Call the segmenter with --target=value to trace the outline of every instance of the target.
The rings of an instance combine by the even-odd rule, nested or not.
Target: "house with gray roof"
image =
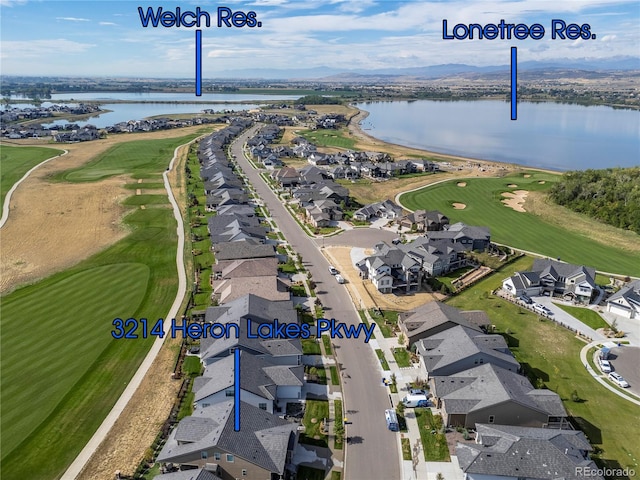
[[[179,465],[181,469],[198,468],[215,471],[224,480],[240,478],[277,480],[283,476],[292,458],[292,452],[296,442],[296,424],[285,421],[266,411],[244,402],[240,402],[240,431],[234,431],[235,406],[233,401],[229,400],[203,408],[196,409],[192,415],[185,418],[172,430],[167,441],[157,457],[157,462],[164,464],[170,463]]]
[[[488,248],[490,241],[490,232],[488,227],[474,226],[470,226],[458,221],[458,223],[445,226],[443,231],[438,231],[428,232],[424,234],[428,239],[433,240],[449,239],[463,246],[466,251],[483,251]]]
[[[607,311],[628,318],[640,318],[640,280],[636,280],[620,289],[610,297],[607,300]]]
[[[534,479],[543,480],[580,480],[586,477],[596,480],[603,480],[594,461],[590,459],[589,454],[593,449],[582,431],[522,427],[501,425],[476,424],[476,443],[457,443],[456,455],[465,480],[484,480],[489,478],[500,480]]]
[[[374,247],[376,251],[374,254],[360,261],[356,265],[360,270],[360,276],[366,279],[370,279],[374,286],[382,293],[402,292],[407,293],[418,290],[422,280],[420,264],[398,247],[392,247],[383,242]]]
[[[527,271],[520,271],[502,281],[502,288],[513,296],[518,298],[524,294],[528,296],[535,296],[540,295],[542,289],[539,276],[537,272]]]
[[[420,364],[427,374],[427,378],[434,376],[447,376],[484,364],[492,364],[516,373],[520,370],[520,366],[513,356],[508,347],[505,340],[501,335],[480,333],[476,330],[459,325],[416,342],[416,352],[420,357]]]
[[[591,267],[580,266],[549,259],[536,259],[533,264],[532,271],[538,274],[542,291],[550,292],[551,294],[555,293],[572,298],[576,301],[584,303],[589,303],[595,288],[595,269]]]
[[[449,223],[449,218],[437,210],[429,211],[420,209],[398,219],[397,222],[400,226],[419,231],[439,231],[444,229]]]
[[[239,298],[249,294],[253,294],[272,301],[291,300],[291,295],[290,291],[291,281],[286,278],[280,278],[275,272],[268,276],[254,276],[240,277],[225,279],[214,283],[213,299],[217,299],[220,304],[225,304]]]
[[[445,331],[460,325],[472,330],[479,334],[484,333],[483,329],[491,323],[485,313],[481,311],[470,311],[466,312],[441,302],[429,302],[410,312],[400,312],[398,320],[398,325],[405,339],[406,345],[411,346],[420,340]]]
[[[153,478],[160,480],[224,480],[216,474],[219,470],[216,464],[215,471],[202,468],[179,471],[175,471],[170,473],[164,473]]]
[[[404,209],[390,200],[384,200],[386,201],[369,204],[355,211],[353,217],[355,220],[368,221],[374,218],[381,218],[394,219],[399,217]]]
[[[205,315],[205,323],[235,324],[239,326],[237,338],[233,335],[217,339],[209,337],[201,338],[200,343],[200,358],[205,365],[216,362],[230,355],[234,349],[239,348],[255,355],[271,357],[271,361],[281,365],[299,365],[302,352],[300,338],[288,339],[269,339],[257,338],[257,326],[263,323],[273,324],[277,319],[279,323],[298,323],[298,313],[293,307],[293,301],[271,301],[252,294],[249,294],[220,306],[207,308]],[[252,329],[250,339],[247,327],[250,318]]]
[[[430,380],[431,390],[437,408],[441,409],[445,425],[455,427],[473,428],[476,423],[484,423],[532,427],[569,428],[567,413],[559,396],[554,392],[544,389],[535,389],[526,377],[492,364],[485,364],[448,376],[433,376]]]
[[[304,365],[278,365],[272,362],[266,357],[258,357],[250,354],[245,351],[240,352],[240,385],[242,401],[248,403],[271,413],[283,411],[287,402],[298,402],[302,397],[302,390],[304,375]],[[219,361],[207,366],[203,375],[195,379],[193,388],[194,394],[194,403],[197,408],[204,408],[217,403],[224,402],[234,395],[234,356],[229,356]]]
[[[233,260],[241,259],[260,258],[277,257],[274,245],[251,243],[253,242],[223,242],[212,245],[212,248],[215,254],[216,261]]]

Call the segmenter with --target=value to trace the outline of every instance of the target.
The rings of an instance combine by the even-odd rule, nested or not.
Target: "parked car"
[[[328,269],[331,275],[337,275],[339,272],[336,268],[330,265]]]
[[[426,395],[422,394],[410,394],[406,396],[402,399],[403,406],[411,408],[414,407],[426,407],[429,405],[429,401]]]
[[[612,372],[612,368],[610,362],[606,360],[600,358],[599,357],[598,362],[600,368],[603,373],[610,373]]]
[[[341,284],[343,284],[345,283],[345,279],[339,274],[338,273],[335,277],[337,282]]]
[[[392,240],[392,244],[397,245],[401,243],[403,241],[399,238],[396,238]]]
[[[521,300],[525,303],[531,305],[529,304],[533,304],[533,300],[525,294],[522,294],[520,297]]]
[[[400,431],[399,430],[399,425],[395,410],[390,409],[386,409],[388,410],[385,410],[385,418],[387,423],[388,429],[394,432]]]
[[[612,372],[607,375],[609,379],[620,387],[625,388],[629,387],[629,385],[627,381],[620,375],[614,372]]]

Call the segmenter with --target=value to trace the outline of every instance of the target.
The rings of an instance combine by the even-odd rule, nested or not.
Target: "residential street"
[[[342,372],[345,415],[350,423],[346,428],[346,434],[351,440],[345,447],[345,465],[343,478],[350,480],[401,479],[397,434],[388,431],[383,411],[391,406],[387,388],[381,385],[382,371],[371,347],[363,343],[363,339],[344,339],[334,338],[335,351]],[[320,251],[318,243],[305,234],[277,197],[243,155],[242,146],[258,127],[254,127],[238,138],[231,146],[231,151],[287,240],[301,256],[305,267],[311,272],[316,283],[316,292],[325,310],[325,316],[350,325],[360,324],[359,316],[352,303],[345,286],[338,284],[328,270],[329,264]]]

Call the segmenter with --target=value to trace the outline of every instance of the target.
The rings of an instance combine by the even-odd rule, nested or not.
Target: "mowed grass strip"
[[[81,271],[41,289],[25,289],[3,301],[3,314],[0,323],[4,339],[12,339],[2,344],[2,376],[3,386],[0,398],[3,406],[1,425],[3,436],[3,453],[11,452],[20,442],[40,425],[84,374],[87,366],[92,364],[111,341],[110,324],[117,317],[127,318],[138,309],[146,293],[150,269],[144,264],[114,264]],[[32,405],[35,400],[39,408],[24,409],[24,405]],[[114,301],[117,297],[119,312],[114,311]]]
[[[174,149],[179,145],[174,138],[158,140],[139,140],[119,144],[102,153],[82,167],[57,174],[53,179],[74,182],[87,182],[101,180],[116,175],[127,174],[137,179],[142,178],[155,178],[160,181],[163,170],[168,166],[168,162],[172,158]]]
[[[62,154],[62,150],[48,148],[34,147],[15,147],[2,144],[0,151],[0,211],[2,210],[7,193],[18,180],[23,177],[26,172],[46,159]]]
[[[488,226],[491,230],[491,237],[493,241],[521,249],[541,254],[576,264],[583,264],[594,267],[598,270],[626,275],[640,276],[640,257],[627,251],[599,243],[586,236],[575,233],[556,225],[549,224],[541,217],[525,212],[517,212],[501,203],[503,192],[512,192],[517,190],[544,191],[560,177],[556,175],[531,171],[526,179],[522,173],[501,178],[481,178],[465,179],[466,187],[457,187],[458,179],[403,194],[400,198],[402,205],[413,210],[419,209],[438,210],[449,217],[452,223],[461,221],[471,225]],[[466,208],[458,211],[452,207],[453,202],[466,204]],[[517,187],[508,187],[512,184]]]
[[[29,479],[48,479],[60,476],[97,429],[124,389],[155,339],[115,340],[111,336],[113,318],[147,318],[152,325],[166,314],[174,299],[177,287],[175,259],[176,235],[174,213],[168,208],[152,208],[147,210],[133,209],[123,220],[132,233],[112,246],[69,269],[37,283],[17,290],[2,298],[3,306],[17,302],[13,307],[17,313],[27,309],[31,300],[43,295],[51,298],[49,309],[40,312],[34,322],[59,326],[66,325],[74,332],[92,319],[103,319],[82,335],[58,335],[57,330],[28,332],[28,339],[19,361],[25,366],[37,360],[43,364],[68,362],[75,382],[69,381],[62,399],[43,398],[43,393],[52,385],[33,382],[25,375],[16,381],[16,388],[24,389],[22,404],[14,403],[15,415],[29,417],[34,409],[43,409],[48,415],[30,431],[18,432],[22,436],[12,441],[17,447],[10,450],[3,446],[1,478],[23,478],[25,472],[29,472]],[[140,178],[159,178],[171,159],[174,148],[193,139],[193,135],[167,140],[137,141],[135,151],[153,152],[153,159],[133,169]],[[81,289],[72,282],[55,297],[48,293],[53,286],[83,272],[106,266],[114,267],[118,271],[111,276],[111,289],[99,282],[85,281]],[[109,156],[110,150],[101,155],[101,163],[91,162],[82,169],[75,170],[77,177],[89,180],[97,178],[91,170],[112,171],[112,164],[126,165],[121,156],[122,150],[115,147],[113,156]],[[117,267],[123,264],[138,264],[147,267],[148,278],[137,308],[123,299],[133,287],[129,282],[136,283],[136,289],[143,278],[139,275],[129,281],[130,271]],[[11,343],[21,341],[25,333],[8,335],[4,326],[24,321],[22,317],[8,316],[3,310],[2,361],[3,395],[5,387],[5,355]],[[82,314],[70,315],[66,312],[72,302],[85,303],[86,309]],[[105,296],[106,305],[99,304],[101,316],[96,315],[95,299],[101,298],[104,289],[111,292]],[[48,348],[47,339],[57,337],[55,348]],[[28,342],[40,342],[43,336],[46,345],[39,344],[34,349]],[[3,416],[8,407],[3,396]],[[94,345],[95,351],[90,348],[84,344]],[[83,353],[86,347],[92,354]]]
[[[637,424],[638,406],[614,394],[594,380],[581,363],[579,354],[585,343],[577,339],[574,334],[550,320],[540,321],[536,315],[500,298],[492,296],[490,292],[501,285],[502,280],[517,271],[530,269],[533,259],[529,257],[522,257],[456,296],[449,299],[446,303],[465,310],[485,310],[498,332],[504,336],[512,352],[534,385],[545,387],[559,394],[566,409],[587,436],[590,442],[600,450],[592,454],[601,467],[614,468],[637,468],[636,459],[640,458],[640,430],[631,426]],[[574,390],[582,401],[577,402],[571,401]]]
[[[345,129],[340,130],[332,129],[319,129],[315,130],[306,130],[299,133],[300,135],[316,145],[322,147],[335,147],[347,149],[353,149],[356,142],[352,138],[346,137],[347,133]]]

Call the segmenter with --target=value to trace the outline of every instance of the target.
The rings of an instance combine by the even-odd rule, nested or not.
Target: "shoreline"
[[[482,162],[491,164],[497,167],[538,171],[546,173],[562,175],[563,171],[544,168],[527,166],[512,162],[506,162],[490,159],[463,156],[438,152],[387,141],[373,136],[365,132],[362,128],[361,124],[371,113],[350,103],[348,107],[356,110],[356,113],[350,117],[347,123],[348,132],[356,139],[375,145],[380,143],[410,151],[413,151],[421,155],[432,157],[436,159],[451,160],[455,162],[469,162],[478,163]]]

